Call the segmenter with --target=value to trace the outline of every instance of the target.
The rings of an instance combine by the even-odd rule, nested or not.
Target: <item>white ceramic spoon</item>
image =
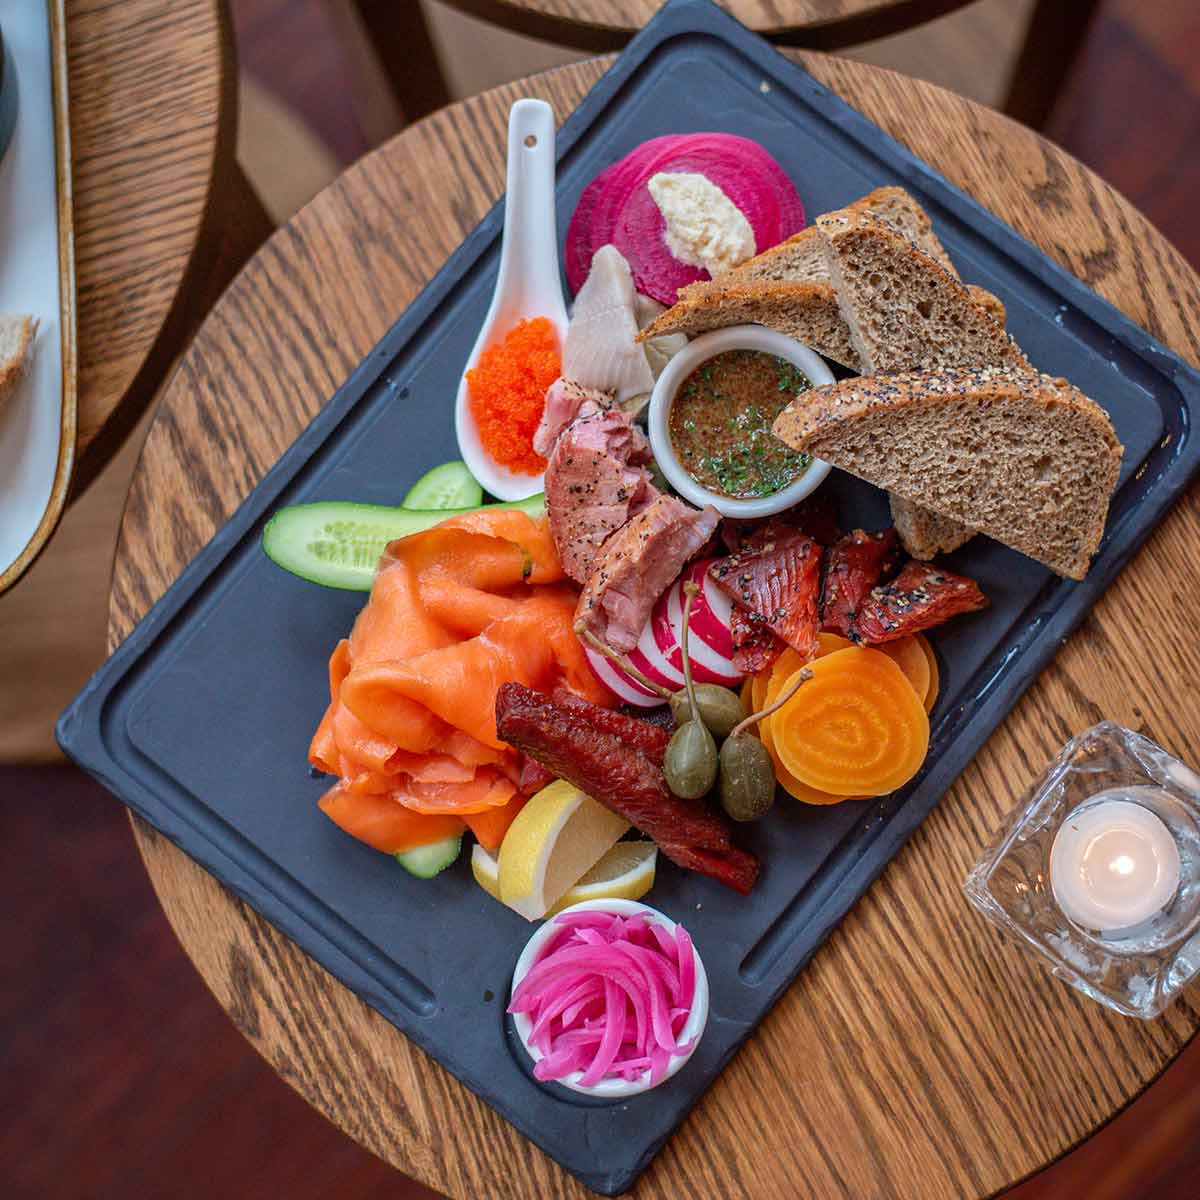
[[[551,105],[539,100],[527,99],[516,101],[509,115],[505,212],[499,272],[491,304],[460,381],[455,412],[456,435],[462,459],[486,491],[504,501],[520,500],[543,490],[543,476],[517,475],[494,461],[482,445],[469,402],[465,371],[475,366],[484,349],[502,340],[520,320],[544,316],[555,326],[562,348],[568,321],[559,271],[555,200],[555,124]]]

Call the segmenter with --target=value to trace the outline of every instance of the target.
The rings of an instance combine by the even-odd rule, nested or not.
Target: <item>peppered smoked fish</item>
[[[737,605],[809,660],[816,657],[818,650],[818,612],[822,550],[813,538],[794,532],[783,532],[762,545],[716,561],[710,569],[710,575]]]
[[[673,721],[670,728],[658,723],[594,705],[566,691],[552,698],[555,703],[581,711],[594,729],[618,737],[624,744],[637,748],[647,755],[655,766],[661,767],[667,746],[674,728]]]
[[[827,552],[821,600],[821,628],[851,638],[855,615],[882,578],[897,566],[897,530],[890,528],[878,533],[868,533],[859,529],[839,539]]]
[[[957,615],[986,608],[989,602],[976,583],[971,579],[917,560],[910,560],[890,583],[874,588],[859,609],[855,617],[852,635],[855,641],[868,645],[877,645],[937,626]]]
[[[760,869],[756,858],[732,845],[726,822],[707,806],[682,800],[670,793],[661,769],[661,751],[643,749],[615,730],[614,716],[620,722],[638,722],[582,702],[562,704],[520,684],[507,683],[498,690],[496,707],[498,737],[528,754],[550,770],[623,817],[656,842],[665,855],[680,866],[703,873],[744,894],[752,889]]]

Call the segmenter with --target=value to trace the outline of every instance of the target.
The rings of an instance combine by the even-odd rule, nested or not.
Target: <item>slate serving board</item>
[[[819,809],[784,802],[743,838],[766,866],[749,900],[664,863],[650,901],[690,929],[704,958],[712,987],[710,1024],[690,1066],[658,1090],[621,1104],[600,1104],[533,1079],[502,1012],[513,964],[532,927],[475,887],[465,858],[433,881],[419,881],[332,827],[314,805],[327,783],[305,766],[306,746],[326,703],[327,654],[349,628],[364,597],[315,588],[272,566],[258,547],[263,524],[281,504],[337,498],[394,504],[430,465],[456,456],[451,407],[429,399],[451,396],[494,286],[503,203],[491,212],[275,467],[63,715],[57,736],[69,755],[273,923],[588,1186],[607,1195],[625,1190],[836,924],[923,819],[1186,485],[1200,461],[1192,426],[1200,408],[1200,376],[849,106],[705,0],[676,0],[643,31],[560,130],[558,189],[559,237],[583,187],[597,172],[648,137],[674,132],[721,130],[755,138],[777,157],[797,182],[809,214],[839,207],[881,184],[902,183],[924,204],[965,281],[985,285],[1007,304],[1011,331],[1040,368],[1066,376],[1107,408],[1127,451],[1102,550],[1085,582],[1068,584],[1021,556],[979,537],[948,561],[978,579],[993,605],[934,634],[943,681],[925,770],[905,790],[889,797]],[[887,524],[883,495],[834,471],[846,526]]]

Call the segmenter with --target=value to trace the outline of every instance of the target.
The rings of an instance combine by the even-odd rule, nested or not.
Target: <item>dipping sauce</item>
[[[701,486],[733,499],[767,498],[791,484],[809,465],[811,456],[795,451],[774,436],[771,428],[777,416],[796,396],[812,386],[806,376],[787,360],[759,350],[728,350],[709,359],[688,376],[673,399],[669,419],[670,438],[683,467]]]

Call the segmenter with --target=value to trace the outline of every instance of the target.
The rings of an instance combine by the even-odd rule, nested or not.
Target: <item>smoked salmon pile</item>
[[[521,790],[522,755],[496,736],[495,694],[510,681],[550,694],[565,692],[606,707],[615,701],[590,670],[572,626],[579,592],[564,577],[547,524],[514,510],[487,509],[445,521],[432,529],[388,544],[369,599],[349,637],[339,642],[330,660],[330,703],[309,747],[311,764],[339,779],[320,801],[321,809],[347,832],[379,850],[396,853],[441,840],[467,828],[493,853],[526,799]]]

